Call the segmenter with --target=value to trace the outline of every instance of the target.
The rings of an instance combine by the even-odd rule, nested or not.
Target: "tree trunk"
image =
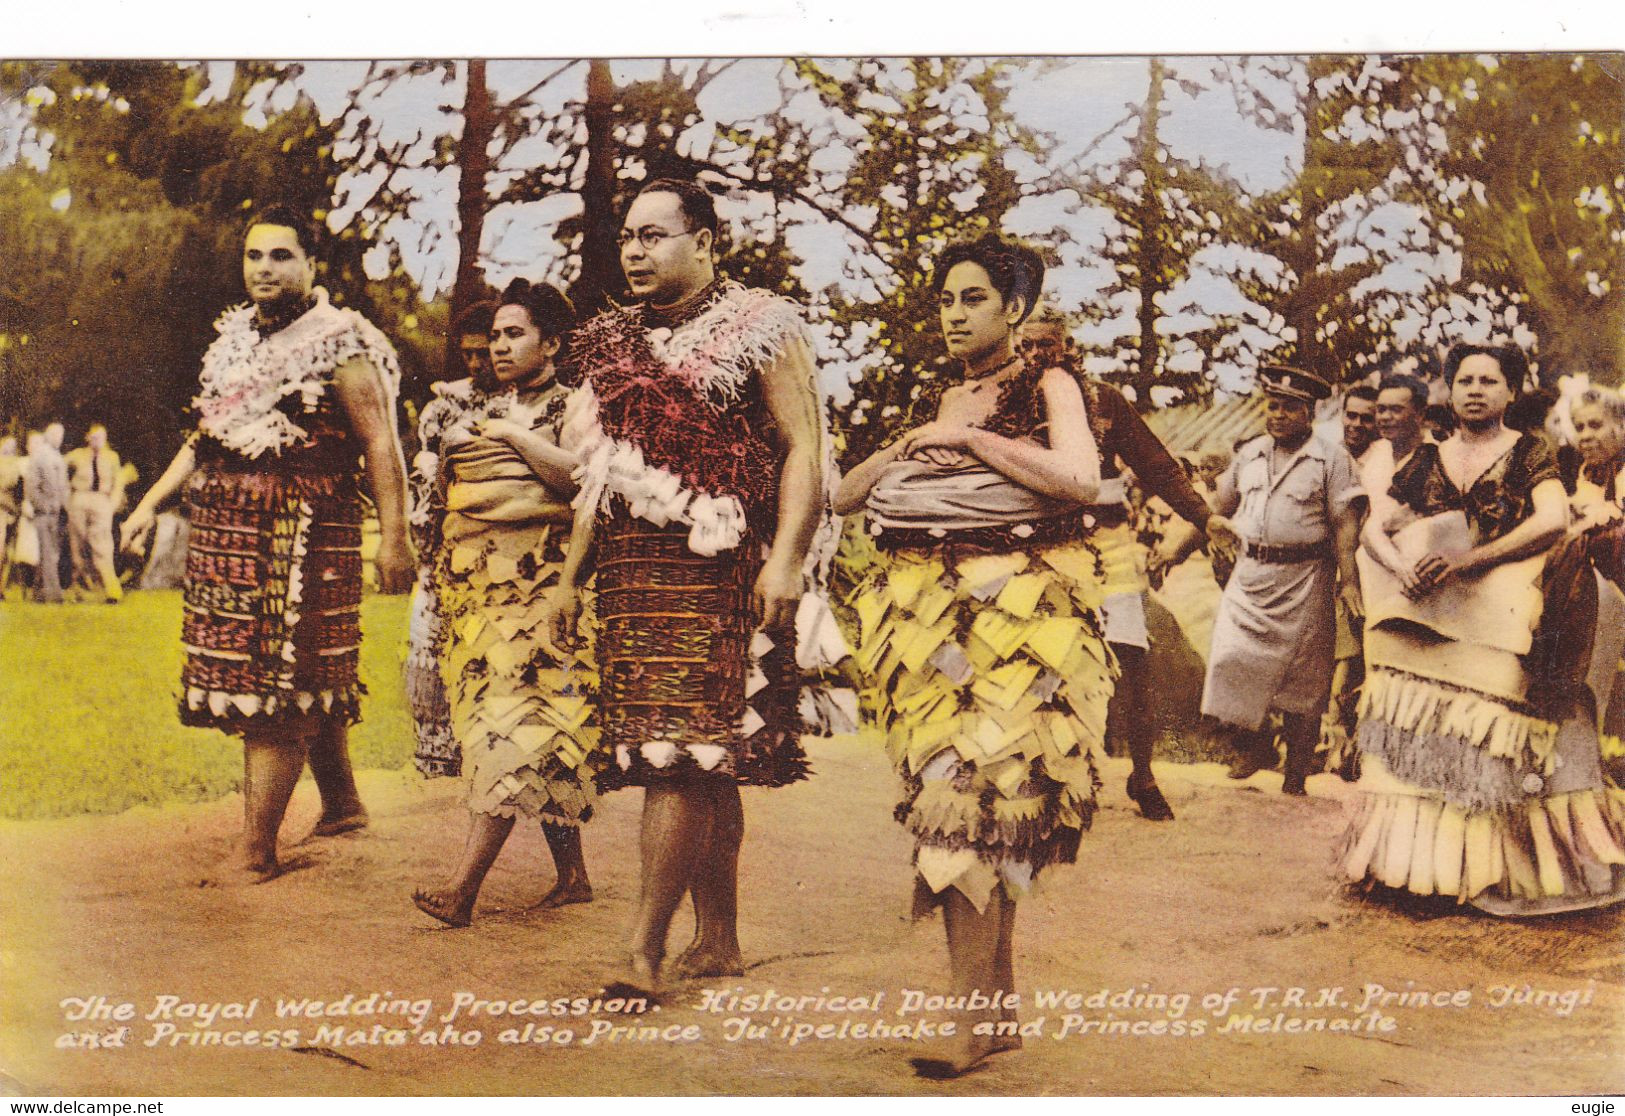
[[[487,207],[486,182],[490,167],[489,148],[496,128],[496,117],[486,79],[486,63],[482,60],[472,60],[467,65],[463,134],[457,150],[460,172],[457,203],[458,221],[458,265],[451,297],[451,320],[485,295],[487,290],[479,265],[480,250]],[[457,338],[448,323],[446,367],[462,375]]]
[[[1298,279],[1281,305],[1283,321],[1297,334],[1291,348],[1295,365],[1322,374],[1335,384],[1341,380],[1341,369],[1329,367],[1331,347],[1315,338],[1322,321],[1316,311],[1329,302],[1333,289],[1317,280],[1322,255],[1317,223],[1326,207],[1331,175],[1325,160],[1328,144],[1320,132],[1328,124],[1320,119],[1321,107],[1314,81],[1324,74],[1328,59],[1317,57],[1309,60],[1307,88],[1302,106],[1306,129],[1303,163],[1299,176],[1299,215],[1289,238],[1283,242],[1281,257]]]
[[[581,252],[581,274],[570,292],[579,312],[589,314],[606,308],[613,295],[620,290],[622,280],[616,236],[619,230],[615,212],[614,121],[615,88],[608,62],[600,59],[589,61],[585,109],[587,169],[582,188],[583,210],[583,240]]]
[[[1164,246],[1159,235],[1163,225],[1162,198],[1165,181],[1164,165],[1157,160],[1159,148],[1159,122],[1165,70],[1159,59],[1153,58],[1150,62],[1148,93],[1141,125],[1137,157],[1144,179],[1137,207],[1138,230],[1137,265],[1139,272],[1140,302],[1138,316],[1140,331],[1137,367],[1129,382],[1136,406],[1142,411],[1150,407],[1150,389],[1155,384],[1161,361],[1160,341],[1155,328],[1158,316],[1157,297],[1164,289]]]

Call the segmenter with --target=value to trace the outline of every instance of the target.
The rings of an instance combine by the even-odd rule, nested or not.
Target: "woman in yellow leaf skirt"
[[[1072,862],[1093,814],[1098,777],[1093,756],[1103,736],[1114,670],[1097,615],[1102,590],[1098,556],[1085,543],[1082,511],[1099,487],[1099,456],[1078,382],[1065,367],[1026,366],[1014,351],[1015,334],[1041,288],[1043,264],[1032,250],[991,235],[947,249],[933,272],[948,353],[964,363],[964,380],[943,392],[933,420],[914,427],[848,473],[836,495],[837,512],[865,511],[880,558],[854,597],[860,617],[865,709],[878,725],[907,789],[896,815],[916,838],[916,911],[943,905],[955,996],[962,1020],[959,1045],[952,1057],[915,1059],[915,1069],[924,1076],[956,1076],[1020,1042],[1001,996],[1015,989],[1012,965],[1015,902],[1049,864]]]
[[[1550,445],[1541,437],[1508,429],[1502,419],[1528,372],[1517,349],[1458,345],[1446,364],[1459,430],[1441,444],[1424,444],[1393,475],[1391,485],[1372,493],[1372,521],[1360,559],[1367,609],[1365,656],[1371,669],[1360,700],[1357,742],[1362,754],[1361,799],[1340,856],[1344,876],[1420,896],[1442,896],[1502,915],[1540,914],[1598,905],[1625,897],[1625,802],[1601,774],[1594,718],[1575,715],[1559,656],[1541,649],[1542,576],[1547,580],[1546,626],[1562,621],[1563,606],[1552,603],[1559,571],[1547,554],[1565,533],[1565,496]]]
[[[492,323],[491,369],[504,390],[471,407],[441,436],[440,471],[446,485],[442,545],[434,565],[444,642],[440,659],[473,817],[462,862],[449,885],[413,894],[419,909],[453,926],[468,926],[482,882],[520,815],[540,819],[557,871],[557,883],[540,905],[555,906],[592,899],[577,828],[592,814],[592,756],[597,730],[588,718],[594,678],[590,661],[554,662],[537,637],[543,599],[558,578],[570,530],[575,455],[559,446],[567,392],[554,378],[554,360],[574,317],[569,301],[553,287],[516,280],[504,293]]]

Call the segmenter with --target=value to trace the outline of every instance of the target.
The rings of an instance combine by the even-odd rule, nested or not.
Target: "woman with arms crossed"
[[[447,886],[417,890],[413,897],[419,909],[452,926],[468,926],[482,882],[520,816],[539,819],[557,869],[557,881],[541,906],[586,902],[593,898],[580,845],[579,824],[591,817],[593,796],[589,765],[597,730],[588,720],[590,669],[582,663],[554,658],[538,637],[542,601],[558,579],[570,531],[575,456],[558,445],[567,391],[555,378],[555,362],[575,314],[567,298],[551,286],[516,280],[505,290],[492,322],[490,356],[497,390],[463,413],[441,436],[439,462],[446,497],[435,576],[445,641],[441,661],[455,739],[461,751],[472,819],[463,858]]]
[[[1015,335],[1042,287],[1043,264],[1032,250],[989,235],[946,250],[933,273],[948,352],[963,364],[963,380],[945,390],[932,420],[913,427],[848,473],[836,494],[837,513],[864,510],[881,557],[858,594],[865,711],[877,724],[906,787],[897,815],[916,837],[916,910],[943,906],[955,996],[1013,991],[1013,934],[1016,903],[1046,866],[1072,862],[1094,810],[1098,779],[1093,754],[1102,739],[1114,670],[1097,614],[1102,584],[1097,556],[1083,545],[1083,506],[1099,489],[1099,456],[1079,383],[1067,368],[1027,364],[1015,353]],[[1019,1046],[1012,1012],[1000,1006],[964,1012],[959,1048],[949,1058],[914,1060],[922,1076],[953,1077],[973,1069],[990,1055]]]

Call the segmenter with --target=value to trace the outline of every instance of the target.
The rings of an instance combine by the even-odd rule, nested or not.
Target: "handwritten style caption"
[[[54,1043],[61,1049],[220,1048],[277,1049],[424,1046],[467,1049],[490,1045],[542,1048],[709,1043],[725,1045],[926,1042],[970,1034],[1070,1041],[1130,1038],[1206,1039],[1247,1035],[1378,1034],[1393,1032],[1422,1013],[1534,1011],[1566,1018],[1594,1003],[1595,985],[1543,989],[1526,983],[1431,989],[1407,982],[1353,986],[1241,986],[1201,991],[1166,991],[1150,986],[979,992],[961,996],[909,988],[803,993],[740,985],[676,993],[664,1006],[634,995],[495,996],[460,990],[447,997],[409,997],[390,990],[345,994],[332,999],[276,995],[229,1001],[198,1000],[168,993],[137,1000],[98,994],[63,998],[58,1005],[66,1029]]]

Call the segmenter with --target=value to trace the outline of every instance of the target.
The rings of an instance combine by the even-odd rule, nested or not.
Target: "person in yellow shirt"
[[[68,522],[73,571],[73,584],[76,588],[99,587],[107,603],[116,603],[122,599],[123,591],[114,566],[113,516],[122,496],[122,474],[120,456],[107,445],[107,431],[101,424],[94,424],[88,431],[85,444],[65,455],[69,481]]]

